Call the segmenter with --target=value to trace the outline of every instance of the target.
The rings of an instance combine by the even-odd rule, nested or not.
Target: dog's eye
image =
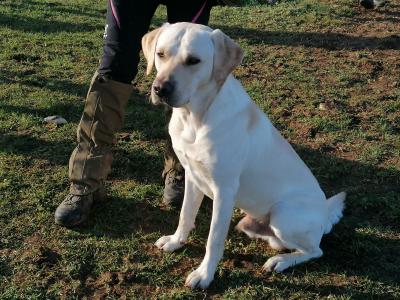
[[[164,56],[164,53],[162,52],[157,52],[157,56],[161,58],[165,57]]]
[[[185,64],[188,65],[195,65],[199,63],[200,63],[200,59],[199,59],[195,57],[188,57],[186,60]]]

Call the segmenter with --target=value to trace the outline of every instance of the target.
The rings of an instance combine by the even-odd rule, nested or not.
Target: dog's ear
[[[242,60],[244,55],[243,51],[237,43],[235,42],[220,30],[216,29],[217,30],[212,31],[211,36],[214,46],[214,56],[213,71],[213,75],[218,84],[222,85],[230,73],[240,64]]]
[[[155,58],[155,53],[157,41],[160,34],[165,28],[165,26],[169,25],[169,23],[165,23],[162,27],[156,29],[144,35],[141,41],[143,53],[147,61],[147,64],[146,75],[150,74],[154,64]]]

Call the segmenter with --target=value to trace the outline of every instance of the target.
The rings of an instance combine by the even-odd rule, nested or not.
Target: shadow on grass
[[[386,23],[392,23],[396,24],[399,22],[400,12],[400,5],[395,5],[393,2],[395,1],[389,1],[385,7],[380,9],[375,9],[372,11],[360,11],[357,15],[352,17],[351,23],[356,25],[361,24],[370,24],[374,23],[377,24],[385,22]]]
[[[361,276],[366,279],[387,284],[393,284],[400,281],[400,274],[398,267],[400,260],[398,256],[399,242],[393,235],[400,230],[400,190],[399,186],[400,172],[380,168],[352,161],[336,158],[318,151],[297,147],[298,151],[317,176],[329,196],[342,190],[350,190],[343,219],[334,228],[331,234],[324,236],[321,246],[325,255],[320,259],[303,264],[289,270],[296,277],[302,278],[310,272],[319,273],[346,274],[346,276]],[[95,236],[107,236],[117,239],[130,238],[139,231],[144,235],[153,233],[172,234],[178,225],[179,209],[162,210],[148,199],[154,199],[158,195],[148,195],[143,199],[130,199],[114,198],[97,209],[91,221],[78,231]],[[255,253],[240,254],[240,250],[233,253],[225,252],[225,259],[247,261],[257,266],[248,275],[236,277],[236,267],[218,276],[208,292],[211,294],[219,294],[230,288],[250,284],[262,284],[266,277],[252,275],[264,262],[265,254]],[[300,289],[327,296],[332,293],[336,295],[351,295],[359,297],[372,294],[364,293],[360,287],[335,285],[314,286],[307,284],[303,286],[294,284],[289,288],[293,291]],[[206,238],[208,231],[212,206],[211,201],[205,200],[198,216],[196,234]],[[204,246],[192,242],[186,249],[187,256],[200,260],[204,254]],[[278,279],[270,284],[278,288],[288,287]],[[378,228],[376,232],[364,232],[364,228]],[[250,240],[240,236],[244,248]],[[230,236],[235,239],[238,233],[231,230]],[[388,234],[382,234],[380,229],[388,230]],[[326,169],[330,173],[327,178]]]
[[[84,97],[86,94],[89,86],[89,82],[85,84],[74,83],[73,81],[65,79],[46,77],[38,75],[25,74],[22,72],[19,73],[2,69],[0,76],[0,80],[6,84],[19,84],[28,86],[32,87],[43,88],[51,91],[58,92],[64,92],[74,96],[79,96]]]
[[[339,50],[344,49],[357,51],[358,50],[400,50],[400,35],[394,35],[387,37],[371,37],[353,36],[340,33],[328,32],[324,33],[316,32],[294,32],[272,31],[267,31],[247,28],[233,27],[220,24],[213,24],[213,27],[222,29],[226,34],[235,39],[241,38],[248,40],[252,44],[280,45],[289,46],[300,46],[314,48],[322,48],[330,50]]]
[[[106,236],[117,239],[123,239],[131,236],[139,231],[145,234],[158,232],[160,231],[164,234],[170,233],[176,223],[179,210],[167,209],[160,210],[160,207],[145,200],[143,201],[136,199],[126,199],[118,197],[112,197],[107,199],[104,203],[97,205],[90,219],[83,226],[73,229],[79,232],[89,234],[97,237]]]
[[[286,296],[291,300],[295,294],[301,294],[300,299],[338,298],[353,299],[396,299],[392,292],[382,291],[377,292],[376,285],[373,285],[374,291],[369,290],[369,287],[363,287],[359,284],[349,281],[344,284],[340,282],[322,283],[315,284],[308,282],[304,282],[303,278],[310,275],[296,271],[292,273],[292,280],[282,279],[279,275],[275,275],[273,279],[267,278],[270,276],[265,274],[265,281],[261,279],[249,276],[240,271],[236,274],[225,272],[227,276],[216,277],[207,291],[207,296],[211,297],[223,293],[229,288],[234,288],[235,294],[242,294],[241,288],[251,291],[251,295],[259,297],[262,299],[274,299],[274,295],[280,294],[279,300],[282,296]],[[387,281],[380,278],[381,277],[371,278],[377,285],[390,284],[395,284],[396,282],[391,280]],[[320,270],[324,276],[331,272],[328,267]],[[370,275],[361,271],[353,275],[368,276]],[[249,285],[255,288],[249,289]],[[311,275],[318,276],[315,273]]]
[[[387,6],[389,10],[385,9],[375,10],[374,12],[377,14],[383,15],[385,16],[400,17],[400,5],[396,5],[394,2],[396,1],[390,1],[389,5]],[[398,19],[395,21],[398,22]]]
[[[145,96],[136,91],[133,94],[126,108],[125,121],[125,125],[122,130],[124,132],[138,131],[140,135],[140,141],[132,140],[120,141],[119,145],[114,147],[114,153],[113,170],[109,177],[110,180],[127,179],[133,179],[139,182],[146,183],[160,183],[161,174],[163,162],[163,151],[156,153],[146,152],[146,145],[139,147],[135,147],[141,143],[145,143],[158,142],[165,139],[166,135],[165,126],[165,118],[162,108],[156,108],[150,104],[145,100]],[[67,166],[70,155],[76,145],[75,141],[71,142],[67,140],[54,140],[44,139],[37,135],[32,135],[29,130],[16,133],[16,132],[0,134],[0,152],[11,153],[26,156],[27,159],[44,159],[55,165]],[[63,116],[70,122],[79,122],[83,110],[84,104],[58,103],[48,108],[39,108],[6,104],[0,104],[0,109],[6,112],[15,113],[22,117],[23,115],[38,116],[41,118],[51,115],[57,114]]]
[[[42,18],[25,16],[19,16],[16,14],[8,14],[0,13],[0,25],[16,30],[27,32],[54,33],[59,32],[89,32],[103,28],[106,21],[107,4],[105,4],[99,9],[94,9],[87,6],[76,6],[68,5],[52,2],[26,1],[20,1],[3,4],[16,11],[40,11],[44,14]],[[58,16],[60,15],[68,15],[68,18],[79,16],[82,16],[92,22],[78,23],[58,21],[45,18]],[[166,22],[166,18],[159,18],[155,16],[153,19],[154,24],[158,27]],[[98,21],[98,19],[103,19],[103,23]]]
[[[48,20],[25,16],[7,15],[3,13],[0,13],[0,26],[9,28],[20,31],[29,32],[53,33],[56,32],[90,32],[96,30],[101,29],[102,25],[94,25],[91,23],[75,23],[52,20]]]
[[[87,6],[74,6],[53,2],[42,2],[36,1],[25,0],[21,1],[13,2],[2,4],[9,7],[13,9],[26,10],[24,11],[39,10],[44,11],[49,10],[55,13],[74,15],[97,18],[102,16],[106,13],[106,9],[99,10],[93,9]]]
[[[0,136],[0,152],[20,155],[24,155],[28,160],[35,159],[45,159],[54,165],[67,165],[69,156],[72,151],[74,146],[70,143],[66,141],[52,141],[44,140],[38,137],[31,136],[26,134],[15,134],[7,133]]]
[[[4,134],[0,136],[0,152],[26,156],[26,160],[39,159],[47,160],[51,165],[68,166],[68,160],[76,144],[63,140],[45,140],[38,137],[22,134]],[[121,161],[115,161],[112,168],[118,168],[118,171],[114,171],[110,177],[111,180],[120,178],[127,179],[133,179],[141,183],[160,183],[160,176],[162,169],[162,156],[156,157],[140,149],[135,149],[128,152],[117,148],[116,155]],[[150,161],[152,173],[142,167],[148,165]]]
[[[21,118],[23,115],[36,116],[42,118],[53,115],[58,115],[62,116],[66,118],[68,122],[79,122],[83,108],[83,104],[79,105],[70,103],[58,103],[47,108],[36,108],[24,106],[20,106],[7,104],[0,104],[0,110],[5,110],[3,111],[18,114]],[[29,136],[25,136],[28,142]],[[20,136],[20,139],[24,139],[24,137]]]

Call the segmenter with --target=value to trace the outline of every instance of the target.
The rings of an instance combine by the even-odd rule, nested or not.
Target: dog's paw
[[[182,247],[186,242],[185,240],[179,238],[174,235],[167,235],[169,236],[164,236],[158,239],[155,244],[158,248],[163,250],[164,251],[168,252],[172,252]]]
[[[266,272],[277,272],[279,273],[291,266],[291,262],[283,256],[281,255],[277,255],[268,259],[266,263],[263,265],[262,270]]]
[[[195,270],[188,275],[185,282],[185,286],[189,287],[192,289],[198,288],[202,289],[206,289],[210,284],[213,279],[214,274],[212,272],[208,272],[206,267],[201,266]]]

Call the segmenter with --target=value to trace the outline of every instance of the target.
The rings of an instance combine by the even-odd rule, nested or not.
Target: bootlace
[[[74,205],[78,202],[82,201],[82,198],[85,197],[85,196],[69,194],[65,200],[64,199],[64,204],[69,205]]]
[[[183,176],[180,175],[176,175],[176,171],[175,171],[171,169],[171,170],[168,171],[166,175],[166,180],[168,184],[182,184],[183,182]]]

